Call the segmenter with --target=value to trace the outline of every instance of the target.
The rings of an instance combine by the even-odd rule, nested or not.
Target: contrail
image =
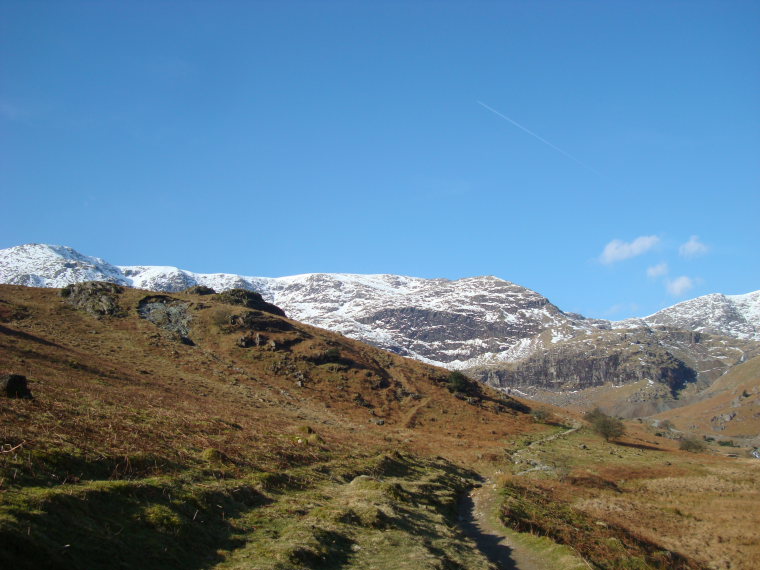
[[[567,152],[553,144],[537,134],[533,132],[517,122],[489,106],[479,100],[477,103],[525,132],[557,151],[569,158],[586,169],[601,177],[605,177],[601,173],[590,167]]]

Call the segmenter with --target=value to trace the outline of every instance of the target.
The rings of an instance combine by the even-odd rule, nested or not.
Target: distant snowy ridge
[[[640,319],[630,319],[613,323],[613,328],[636,328],[642,326],[662,326],[715,334],[747,340],[760,340],[760,290],[755,292],[739,295],[711,294],[682,302]]]
[[[760,291],[743,295],[710,295],[679,304],[642,319],[632,319],[615,323],[563,312],[538,293],[495,277],[474,277],[456,280],[419,278],[394,275],[309,274],[272,278],[219,273],[200,274],[169,266],[114,266],[102,259],[84,255],[69,247],[51,245],[29,244],[0,251],[0,282],[37,287],[60,287],[81,281],[102,280],[151,291],[177,292],[195,285],[205,285],[218,291],[241,288],[258,291],[268,301],[281,307],[294,319],[334,331],[430,363],[453,368],[466,368],[483,364],[520,360],[542,349],[592,331],[619,328],[667,326],[760,340]]]

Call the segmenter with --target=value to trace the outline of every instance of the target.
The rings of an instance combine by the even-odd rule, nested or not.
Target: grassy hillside
[[[18,568],[208,567],[282,568],[332,566],[339,563],[377,564],[392,551],[405,556],[401,567],[437,567],[442,559],[460,567],[488,568],[487,562],[453,525],[455,499],[477,475],[457,465],[475,462],[480,454],[499,454],[506,435],[532,428],[519,403],[471,384],[449,390],[448,372],[396,356],[328,332],[209,296],[179,294],[161,297],[130,289],[60,296],[58,291],[5,286],[0,289],[0,372],[26,374],[34,400],[4,398],[0,410],[0,498],[0,525],[2,566]],[[448,458],[429,459],[444,448]]]
[[[719,438],[733,438],[742,443],[760,445],[760,357],[756,357],[737,366],[714,382],[701,396],[698,402],[660,414],[655,418],[670,421],[681,430],[709,434]]]
[[[709,446],[701,453],[681,451],[677,441],[666,437],[645,424],[630,422],[626,424],[627,435],[608,443],[585,424],[579,429],[558,431],[554,437],[530,437],[527,444],[516,442],[512,468],[503,472],[499,479],[504,499],[499,513],[505,524],[517,530],[532,532],[572,546],[594,566],[605,568],[690,568],[753,569],[760,554],[760,541],[755,531],[760,523],[760,513],[752,507],[760,500],[760,461],[743,457],[728,459],[718,453],[720,446]]]
[[[570,526],[586,529],[580,536],[501,517],[516,529],[550,536],[599,568],[667,568],[676,559],[686,568],[741,566],[757,552],[755,515],[739,506],[757,500],[757,464],[677,451],[675,441],[647,433],[616,446],[584,430],[550,439],[568,429],[556,424],[577,421],[558,408],[531,417],[528,405],[449,373],[277,315],[254,299],[219,297],[202,292],[161,295],[130,289],[89,287],[58,291],[0,285],[0,372],[26,375],[34,399],[0,398],[0,567],[27,568],[415,568],[496,568],[460,528],[458,499],[481,480],[508,473],[501,486],[541,522],[546,504],[565,505]],[[704,493],[714,477],[723,477],[713,494],[724,515],[713,517],[688,489]],[[662,507],[662,494],[673,490],[686,507],[679,516]],[[613,557],[598,556],[600,542],[615,545]],[[683,530],[698,529],[699,544],[710,544],[706,553]]]

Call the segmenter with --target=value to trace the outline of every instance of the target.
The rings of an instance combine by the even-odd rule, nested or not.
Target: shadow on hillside
[[[60,348],[64,348],[58,344],[30,334],[25,332],[12,329],[8,328],[4,326],[0,325],[0,334],[3,334],[14,337],[32,341],[43,345],[55,347]]]
[[[664,451],[663,449],[655,446],[645,444],[637,443],[626,442],[616,441],[615,444],[620,446],[634,448],[644,450],[660,451]]]
[[[512,557],[512,549],[503,543],[504,536],[490,532],[480,524],[472,497],[469,493],[464,493],[460,499],[459,504],[460,519],[459,524],[464,533],[475,541],[478,548],[488,560],[501,570],[517,570],[516,562]]]
[[[102,487],[75,494],[59,493],[44,500],[37,509],[20,508],[15,513],[19,527],[25,531],[0,526],[0,542],[6,545],[0,553],[0,567],[23,569],[52,568],[95,569],[125,568],[158,569],[195,569],[208,568],[223,560],[222,552],[240,548],[245,542],[230,521],[244,512],[267,503],[268,499],[252,489],[240,488],[229,492],[198,490],[189,492],[179,487],[145,486],[115,482]]]

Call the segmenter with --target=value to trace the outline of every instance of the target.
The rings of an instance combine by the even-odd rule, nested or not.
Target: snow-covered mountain
[[[640,320],[651,326],[665,326],[750,340],[760,340],[760,290],[751,293],[740,295],[711,294],[682,302]],[[637,326],[637,318],[625,322]]]
[[[734,296],[710,295],[679,304],[643,319],[632,319],[615,323],[563,312],[538,293],[495,277],[475,277],[457,280],[427,279],[390,275],[312,274],[273,278],[221,274],[199,274],[172,267],[140,266],[114,266],[102,259],[83,255],[69,247],[32,244],[0,250],[0,282],[41,287],[61,287],[75,282],[101,280],[154,291],[177,292],[194,285],[204,285],[219,291],[235,288],[256,290],[267,300],[281,307],[294,319],[328,329],[420,360],[453,368],[467,368],[481,364],[516,361],[561,342],[597,331],[621,328],[649,328],[663,326],[717,333],[744,339],[760,340],[760,292]]]
[[[518,357],[532,339],[536,339],[546,330],[556,331],[551,338],[570,336],[575,329],[585,325],[566,315],[540,294],[515,284],[493,277],[474,277],[453,281],[442,279],[425,279],[392,275],[355,275],[313,274],[282,278],[259,284],[260,291],[294,318],[326,328],[417,359],[454,368],[461,368],[492,360],[510,360]]]
[[[83,255],[70,247],[53,245],[29,244],[0,250],[0,283],[12,284],[36,287],[63,287],[69,284],[85,281],[107,281],[124,285],[131,285],[120,269],[99,258]]]

